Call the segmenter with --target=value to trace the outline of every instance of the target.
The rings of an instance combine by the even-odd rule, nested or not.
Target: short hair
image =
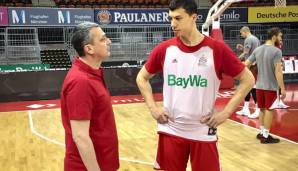
[[[239,30],[247,33],[250,33],[251,32],[249,28],[250,27],[244,26]]]
[[[276,27],[274,27],[267,30],[267,40],[271,40],[273,36],[278,36],[278,34],[282,32],[280,28]]]
[[[71,43],[73,47],[76,51],[80,57],[83,56],[85,56],[84,47],[87,44],[93,42],[93,39],[91,35],[90,34],[91,29],[94,28],[99,27],[99,25],[95,23],[91,22],[85,22],[80,24],[79,24],[74,28],[73,33],[71,40]]]
[[[169,8],[172,12],[173,11],[179,8],[183,8],[186,12],[187,13],[190,15],[194,14],[198,14],[198,6],[196,1],[194,0],[171,0],[170,5],[169,3]]]

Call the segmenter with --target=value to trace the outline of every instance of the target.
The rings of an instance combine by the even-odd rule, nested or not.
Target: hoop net
[[[275,7],[286,7],[286,0],[275,0]]]

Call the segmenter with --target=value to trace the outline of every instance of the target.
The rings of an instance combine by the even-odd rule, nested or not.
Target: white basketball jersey
[[[228,74],[232,76],[238,75],[244,67],[234,53],[230,50],[223,50],[228,47],[223,43],[219,42],[207,37],[205,37],[203,41],[198,46],[189,47],[183,44],[179,38],[174,38],[161,44],[154,49],[149,58],[145,66],[149,73],[154,73],[162,69],[164,78],[163,89],[163,104],[170,115],[168,123],[164,124],[158,124],[158,132],[165,133],[193,140],[204,141],[216,141],[216,135],[208,135],[209,126],[199,123],[202,116],[207,115],[213,112],[216,99],[220,84],[221,74],[226,69]],[[231,61],[227,61],[227,64],[232,65],[230,69],[224,68],[225,60],[231,58]],[[230,56],[225,59],[225,55]],[[228,70],[233,69],[233,71]]]

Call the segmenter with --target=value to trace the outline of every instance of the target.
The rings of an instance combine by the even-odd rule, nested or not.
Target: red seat
[[[129,4],[134,5],[136,2],[136,0],[129,0]]]
[[[144,2],[144,0],[137,0],[137,4],[143,4]]]
[[[130,0],[121,0],[121,2],[123,5],[127,5],[129,1]]]
[[[144,0],[145,2],[145,4],[152,4],[152,0]]]

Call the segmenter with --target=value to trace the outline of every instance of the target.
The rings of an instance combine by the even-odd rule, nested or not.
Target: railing
[[[8,27],[6,28],[0,28],[0,64],[32,63],[36,63],[40,62],[40,50],[49,49],[56,47],[67,49],[70,58],[76,55],[71,46],[70,40],[72,35],[73,27]],[[106,61],[145,61],[152,49],[159,43],[172,37],[173,34],[169,25],[143,26],[102,26],[103,29],[112,42],[111,49],[111,57]],[[254,35],[258,37],[263,42],[266,38],[266,30],[271,27],[276,26],[280,26],[283,31],[283,55],[298,55],[298,48],[296,47],[298,43],[298,29],[291,24],[274,25],[252,24],[248,25]],[[244,25],[239,25],[223,24],[221,27],[223,31],[223,36],[226,43],[235,51],[236,44],[244,41],[240,36],[239,30]]]

